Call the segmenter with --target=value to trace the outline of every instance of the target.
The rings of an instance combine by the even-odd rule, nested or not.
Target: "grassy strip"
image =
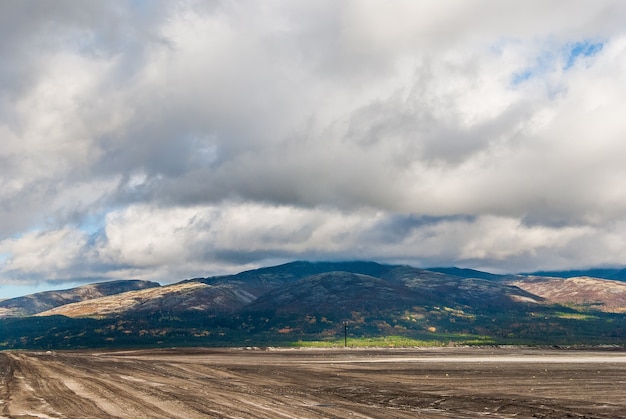
[[[438,336],[438,339],[431,339],[427,340],[410,338],[403,336],[391,335],[393,336],[369,337],[349,337],[347,343],[347,347],[440,347],[452,344],[478,345],[493,344],[496,343],[490,337],[460,335]],[[309,341],[303,340],[291,343],[291,346],[298,347],[323,348],[336,348],[344,346],[344,339],[334,339],[332,340],[313,340]]]

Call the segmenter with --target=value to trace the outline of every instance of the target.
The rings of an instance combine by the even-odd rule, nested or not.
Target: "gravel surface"
[[[307,350],[267,349],[189,349],[138,350],[138,351],[0,352],[0,418],[7,418],[267,418],[472,418],[481,417],[504,418],[626,418],[626,353],[614,351],[533,350],[514,348],[359,349]]]

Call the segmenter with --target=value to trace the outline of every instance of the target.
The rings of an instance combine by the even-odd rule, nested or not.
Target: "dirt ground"
[[[626,352],[485,348],[387,349],[373,350],[344,348],[331,350],[225,349],[199,349],[195,348],[104,352],[90,351],[62,352],[0,352],[0,418],[207,418],[470,418],[483,417],[506,418],[626,418]]]

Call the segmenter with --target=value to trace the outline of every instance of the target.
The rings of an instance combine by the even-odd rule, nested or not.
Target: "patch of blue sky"
[[[532,79],[540,78],[544,76],[549,72],[558,69],[560,63],[563,63],[562,70],[567,71],[576,64],[576,62],[582,58],[594,56],[602,50],[604,45],[602,42],[596,42],[589,40],[585,40],[579,42],[569,43],[556,52],[552,51],[543,51],[535,60],[532,64],[512,74],[510,81],[511,87],[516,87]]]
[[[532,77],[534,73],[529,69],[523,71],[522,72],[514,73],[511,79],[511,84],[514,86],[518,85],[528,80]]]
[[[543,76],[554,68],[555,63],[557,60],[557,56],[550,51],[545,51],[536,58],[533,64],[513,74],[510,80],[511,85],[515,87],[531,79]]]
[[[99,242],[106,239],[106,215],[99,215],[97,216],[93,215],[86,218],[78,227],[81,232],[85,233],[87,241],[86,244],[87,247],[91,247],[95,245]]]
[[[0,253],[0,268],[5,265],[6,261],[11,257],[11,254],[6,252],[2,252],[4,253]]]
[[[105,221],[106,215],[104,214],[93,214],[87,216],[80,225],[80,230],[88,234],[94,234],[99,232],[104,229],[106,220]]]
[[[592,42],[588,40],[583,41],[568,45],[565,51],[565,64],[563,68],[565,70],[569,69],[575,64],[577,60],[583,57],[588,57],[593,56],[600,52],[603,48],[604,44],[601,42]]]
[[[69,283],[58,284],[46,282],[42,282],[35,284],[30,283],[23,285],[10,284],[4,285],[0,284],[0,300],[13,298],[46,291],[53,291],[72,288],[80,285],[84,285],[84,283],[73,282]]]

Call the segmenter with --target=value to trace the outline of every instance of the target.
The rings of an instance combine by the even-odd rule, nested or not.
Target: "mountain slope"
[[[142,313],[171,313],[191,311],[208,313],[221,312],[231,312],[241,307],[254,299],[252,295],[233,286],[226,285],[212,286],[197,282],[184,282],[163,287],[127,292],[118,294],[65,305],[36,314],[40,316],[63,315],[69,317],[93,317],[97,318]]]
[[[447,275],[456,276],[464,278],[472,278],[492,280],[496,281],[501,280],[507,275],[499,275],[467,268],[449,267],[436,267],[434,268],[427,268],[428,271],[442,273]]]
[[[409,307],[413,305],[426,303],[428,298],[400,284],[393,283],[372,276],[349,272],[333,271],[306,277],[290,285],[273,290],[263,295],[244,308],[248,312],[270,312],[275,315],[291,315],[295,316],[320,315],[330,318],[339,319],[349,317],[352,312],[370,313]]]
[[[232,275],[185,280],[178,283],[161,287],[155,283],[145,283],[143,287],[148,288],[148,284],[152,284],[159,289],[142,290],[141,281],[117,281],[113,283],[94,284],[64,291],[40,293],[0,302],[0,315],[4,312],[4,317],[36,314],[40,316],[61,315],[72,317],[93,317],[97,318],[139,313],[200,311],[215,312],[233,312],[265,293],[298,281],[313,274],[341,269],[347,269],[358,273],[377,274],[389,270],[390,266],[369,262],[312,262],[298,261],[282,265],[247,271]]]
[[[346,321],[352,337],[399,335],[420,340],[435,340],[440,343],[577,344],[622,343],[626,332],[626,314],[620,314],[624,299],[619,283],[598,279],[568,281],[551,278],[494,278],[485,273],[454,269],[455,275],[398,265],[383,265],[372,262],[296,262],[232,275],[186,280],[175,284],[121,293],[63,305],[40,313],[37,317],[8,317],[0,321],[0,348],[41,348],[114,347],[168,345],[271,345],[306,340],[334,340],[342,331]],[[577,301],[565,296],[583,292],[590,296],[590,286],[594,292],[592,300]],[[589,306],[600,302],[614,312],[588,311]]]
[[[227,285],[235,286],[244,291],[258,297],[271,290],[294,283],[306,277],[326,272],[341,271],[355,273],[377,277],[393,267],[365,261],[341,262],[317,262],[297,261],[276,266],[246,271],[233,275],[194,279],[189,281],[202,282],[211,285]]]
[[[577,270],[555,271],[541,271],[522,274],[526,276],[555,277],[563,278],[586,277],[608,279],[626,282],[626,268],[607,268],[605,269],[600,268],[596,269]]]
[[[572,305],[606,312],[619,313],[626,313],[626,282],[586,277],[560,278],[526,277],[512,281],[508,283],[534,294],[538,295],[553,303]]]
[[[402,283],[409,288],[423,292],[427,292],[432,295],[431,304],[455,305],[472,307],[478,310],[488,310],[512,308],[522,303],[538,304],[543,302],[543,298],[523,290],[513,285],[470,277],[467,278],[405,266],[400,266],[389,270],[382,276],[386,279]]]
[[[137,290],[160,287],[158,283],[148,281],[134,280],[119,280],[86,285],[64,290],[43,292],[15,298],[0,301],[0,318],[6,317],[25,316],[31,315],[49,310],[53,308],[76,302],[88,300],[105,296],[117,294],[133,290]]]

